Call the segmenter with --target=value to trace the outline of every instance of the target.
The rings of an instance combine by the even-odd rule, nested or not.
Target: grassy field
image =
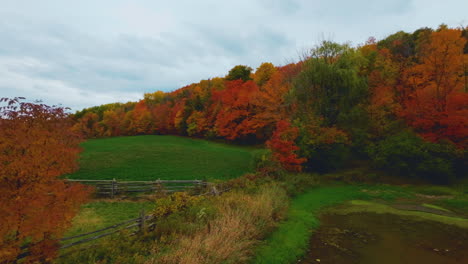
[[[174,136],[131,136],[88,140],[81,145],[84,149],[81,155],[79,171],[68,176],[68,178],[81,179],[101,179],[136,180],[177,179],[205,179],[209,180],[234,178],[252,170],[252,155],[257,149],[250,147],[242,147]]]

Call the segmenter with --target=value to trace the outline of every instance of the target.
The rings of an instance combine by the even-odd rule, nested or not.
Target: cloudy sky
[[[224,76],[234,65],[243,64],[256,68],[263,62],[273,62],[276,66],[297,60],[300,53],[323,39],[329,39],[339,42],[349,42],[354,45],[362,44],[370,35],[380,39],[399,30],[412,31],[423,26],[436,27],[442,23],[454,26],[468,25],[468,0],[352,0],[241,0],[231,1],[209,0],[181,0],[167,1],[145,0],[134,1],[114,0],[40,0],[3,0],[0,9],[0,97],[24,96],[30,99],[40,99],[49,104],[61,104],[75,110],[104,103],[133,101],[143,97],[143,93],[159,90],[170,91],[194,82],[216,76]]]

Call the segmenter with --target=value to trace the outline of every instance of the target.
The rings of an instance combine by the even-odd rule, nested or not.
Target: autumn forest
[[[411,33],[397,32],[380,41],[371,38],[363,45],[356,47],[325,41],[305,54],[299,62],[281,66],[265,62],[254,71],[249,66],[237,65],[223,79],[219,77],[201,81],[168,93],[159,91],[145,94],[143,99],[138,102],[108,104],[85,109],[73,115],[75,122],[73,129],[88,138],[151,134],[168,134],[213,139],[220,139],[239,144],[253,144],[266,143],[273,158],[289,171],[328,171],[339,168],[354,159],[370,160],[378,167],[391,170],[396,174],[425,178],[434,182],[445,183],[454,178],[462,176],[463,157],[468,141],[468,30],[464,28],[448,28],[442,24],[438,29],[422,28]],[[424,166],[418,166],[419,162],[425,162]]]

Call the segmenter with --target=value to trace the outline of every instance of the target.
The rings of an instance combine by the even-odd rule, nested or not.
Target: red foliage
[[[156,106],[152,108],[153,122],[154,128],[155,126],[155,131],[160,134],[166,134],[170,133],[170,125],[171,121],[170,119],[171,107],[169,102],[164,103],[156,105]]]
[[[226,81],[226,89],[218,92],[214,96],[215,98],[219,98],[221,103],[221,108],[218,113],[215,125],[218,135],[226,138],[230,140],[238,139],[250,134],[255,134],[256,130],[252,123],[248,121],[251,114],[250,100],[258,91],[258,87],[253,80],[245,82],[241,80]]]
[[[267,146],[272,150],[273,156],[285,169],[289,171],[300,172],[302,168],[301,164],[307,160],[304,158],[299,158],[295,152],[300,149],[294,142],[298,135],[298,129],[291,126],[290,122],[282,120],[277,123],[276,130],[269,141],[267,141]]]

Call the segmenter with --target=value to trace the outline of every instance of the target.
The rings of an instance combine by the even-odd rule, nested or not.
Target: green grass
[[[237,177],[252,170],[252,155],[259,150],[251,147],[243,147],[211,142],[210,141],[173,136],[130,136],[88,140],[81,145],[84,149],[81,155],[79,171],[67,176],[68,178],[81,179],[102,179],[133,180],[178,179],[205,179],[209,180],[218,179],[224,180]]]
[[[409,211],[396,209],[386,205],[378,203],[367,201],[353,200],[347,203],[345,208],[333,209],[328,211],[337,214],[348,214],[352,213],[365,212],[381,214],[386,214],[386,213],[410,217],[415,220],[424,221],[434,221],[439,222],[450,225],[454,225],[463,228],[468,228],[468,220],[463,218],[444,216],[430,213],[415,211]],[[431,208],[435,208],[432,205]]]
[[[447,186],[439,186],[431,185],[429,186],[419,186],[415,188],[414,189],[415,192],[426,195],[439,196],[446,196],[457,195],[458,193],[456,190]]]
[[[438,210],[446,212],[451,212],[451,211],[447,209],[440,206],[435,205],[431,204],[423,203],[422,206],[424,206],[424,207]]]
[[[253,263],[263,264],[275,263],[279,264],[284,263],[294,263],[299,257],[303,255],[307,248],[309,239],[313,229],[320,225],[316,215],[319,210],[326,206],[337,204],[347,200],[356,199],[365,199],[370,198],[369,194],[360,191],[362,187],[354,186],[337,186],[335,187],[322,187],[311,190],[293,199],[288,212],[288,219],[280,224],[276,231],[269,237],[264,245],[260,246]]]

